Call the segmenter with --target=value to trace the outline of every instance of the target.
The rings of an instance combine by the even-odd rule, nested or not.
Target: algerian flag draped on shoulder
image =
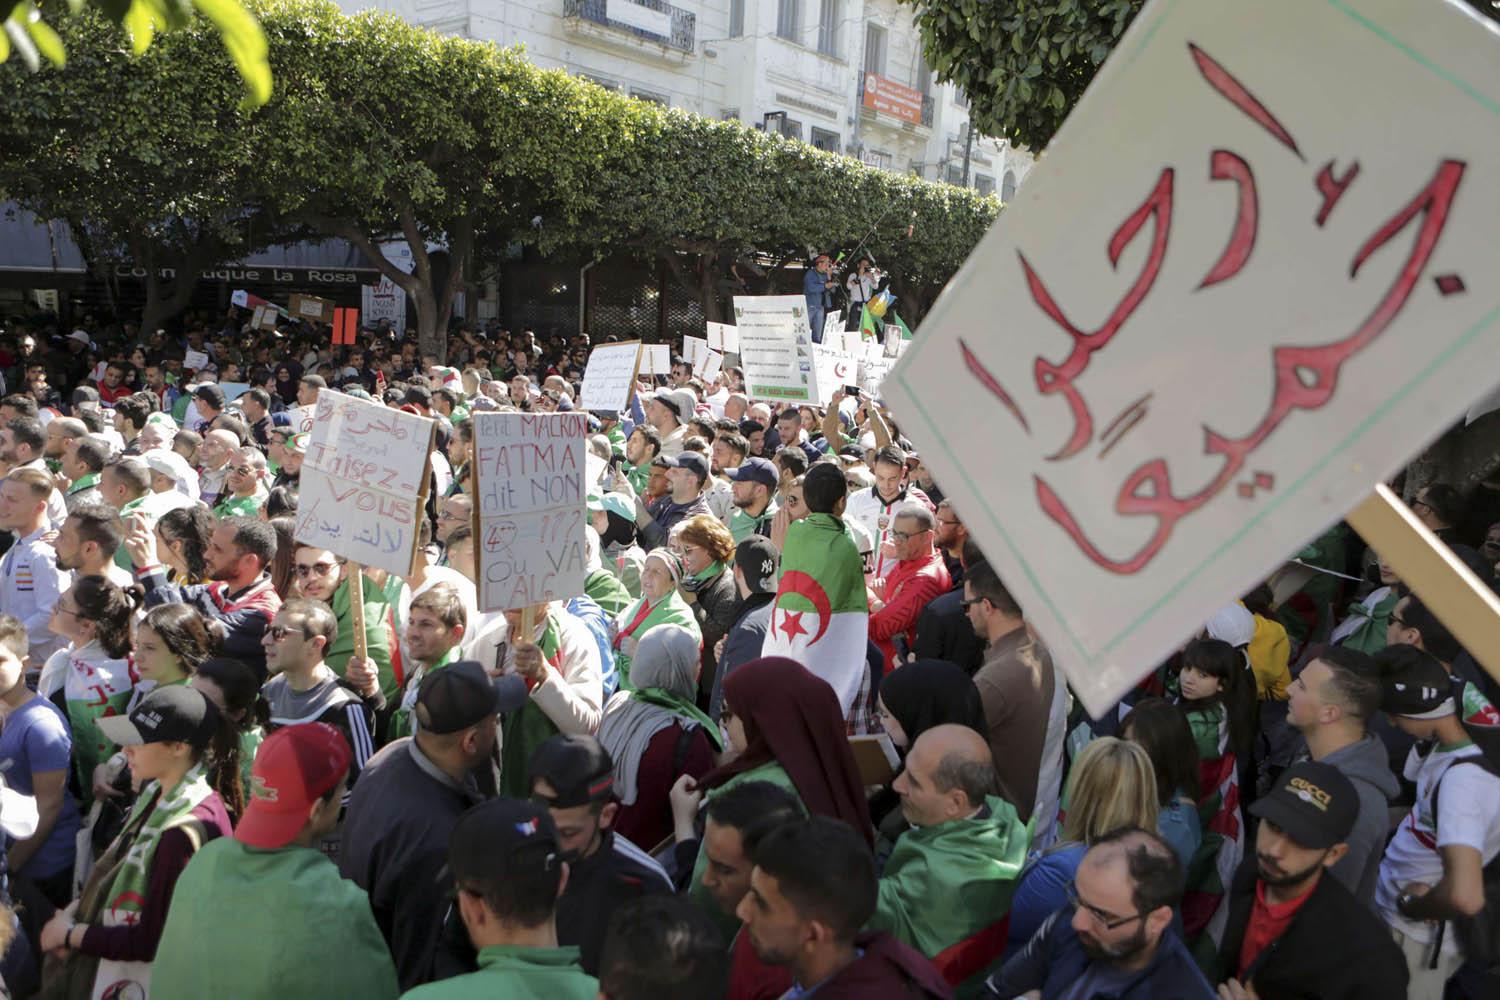
[[[797,661],[832,685],[846,717],[861,687],[866,669],[869,615],[862,560],[851,533],[842,520],[830,514],[817,513],[792,523],[787,530],[779,586],[772,610],[770,627],[762,648],[762,656],[785,656]]]

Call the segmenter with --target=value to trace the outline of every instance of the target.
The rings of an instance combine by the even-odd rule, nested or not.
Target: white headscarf
[[[182,456],[169,449],[155,449],[145,453],[142,457],[152,471],[168,476],[175,482],[175,490],[194,502],[200,498],[199,479],[198,474]]]
[[[691,721],[664,707],[636,699],[630,691],[621,690],[611,697],[604,712],[597,738],[614,760],[615,791],[624,805],[634,805],[638,794],[638,775],[640,762],[655,734],[679,721]],[[696,695],[700,661],[698,636],[684,626],[669,623],[654,626],[641,636],[630,666],[631,682],[637,689],[658,688],[691,703]]]

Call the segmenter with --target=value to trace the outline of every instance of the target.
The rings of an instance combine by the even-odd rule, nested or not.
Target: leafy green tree
[[[244,81],[244,102],[247,107],[259,106],[269,99],[272,86],[265,38],[253,16],[235,0],[68,0],[68,7],[75,13],[90,10],[124,28],[131,40],[134,53],[139,56],[148,49],[156,32],[182,29],[193,22],[195,13],[201,14],[213,23]],[[41,6],[32,0],[0,0],[0,64],[7,61],[13,50],[32,73],[39,72],[43,58],[61,69],[67,61],[65,41],[44,19]]]
[[[1044,149],[1145,0],[900,0],[913,7],[927,60],[940,80],[958,85],[970,99],[969,116],[980,133],[1009,139],[1015,144],[1039,151]]]
[[[201,29],[175,32],[137,58],[120,53],[120,28],[88,12],[60,19],[60,39],[73,54],[67,69],[30,75],[14,61],[0,65],[0,133],[7,137],[0,155],[0,191],[41,216],[68,221],[96,270],[127,260],[146,270],[143,327],[149,329],[182,310],[191,298],[199,271],[298,235],[275,224],[255,196],[257,150],[265,134],[234,100],[241,84],[214,35]]]

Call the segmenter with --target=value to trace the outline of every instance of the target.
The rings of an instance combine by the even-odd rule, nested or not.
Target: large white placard
[[[315,415],[300,478],[300,494],[294,536],[298,541],[328,549],[359,564],[403,575],[410,573],[418,539],[434,421],[325,389],[311,408]]]
[[[595,410],[622,411],[627,408],[634,389],[642,346],[639,341],[604,343],[594,347],[589,355],[580,392],[580,404],[584,409]]]
[[[735,296],[734,303],[746,391],[751,398],[770,401],[816,403],[818,397],[816,379],[816,356],[809,326],[805,298],[800,295],[784,296]]]
[[[474,414],[475,489],[480,608],[487,611],[520,609],[544,601],[568,599],[583,593],[585,578],[585,504],[589,475],[586,454],[587,419],[584,413],[529,414],[484,412]]]
[[[1281,1],[1157,3],[1146,6],[1012,203],[952,281],[882,386],[887,401],[1090,710],[1100,713],[1223,605],[1267,576],[1303,544],[1338,519],[1492,385],[1500,344],[1500,287],[1483,275],[1500,253],[1500,54],[1495,31],[1465,8],[1438,0]]]

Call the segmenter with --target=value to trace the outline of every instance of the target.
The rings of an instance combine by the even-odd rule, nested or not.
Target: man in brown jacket
[[[977,636],[987,643],[985,659],[973,678],[982,701],[991,747],[1004,797],[1015,806],[1023,821],[1035,816],[1033,847],[1046,847],[1053,839],[1061,783],[1063,742],[1066,724],[1066,690],[1057,675],[1046,647],[1029,633],[1020,607],[987,561],[968,567],[964,584],[964,605]]]

